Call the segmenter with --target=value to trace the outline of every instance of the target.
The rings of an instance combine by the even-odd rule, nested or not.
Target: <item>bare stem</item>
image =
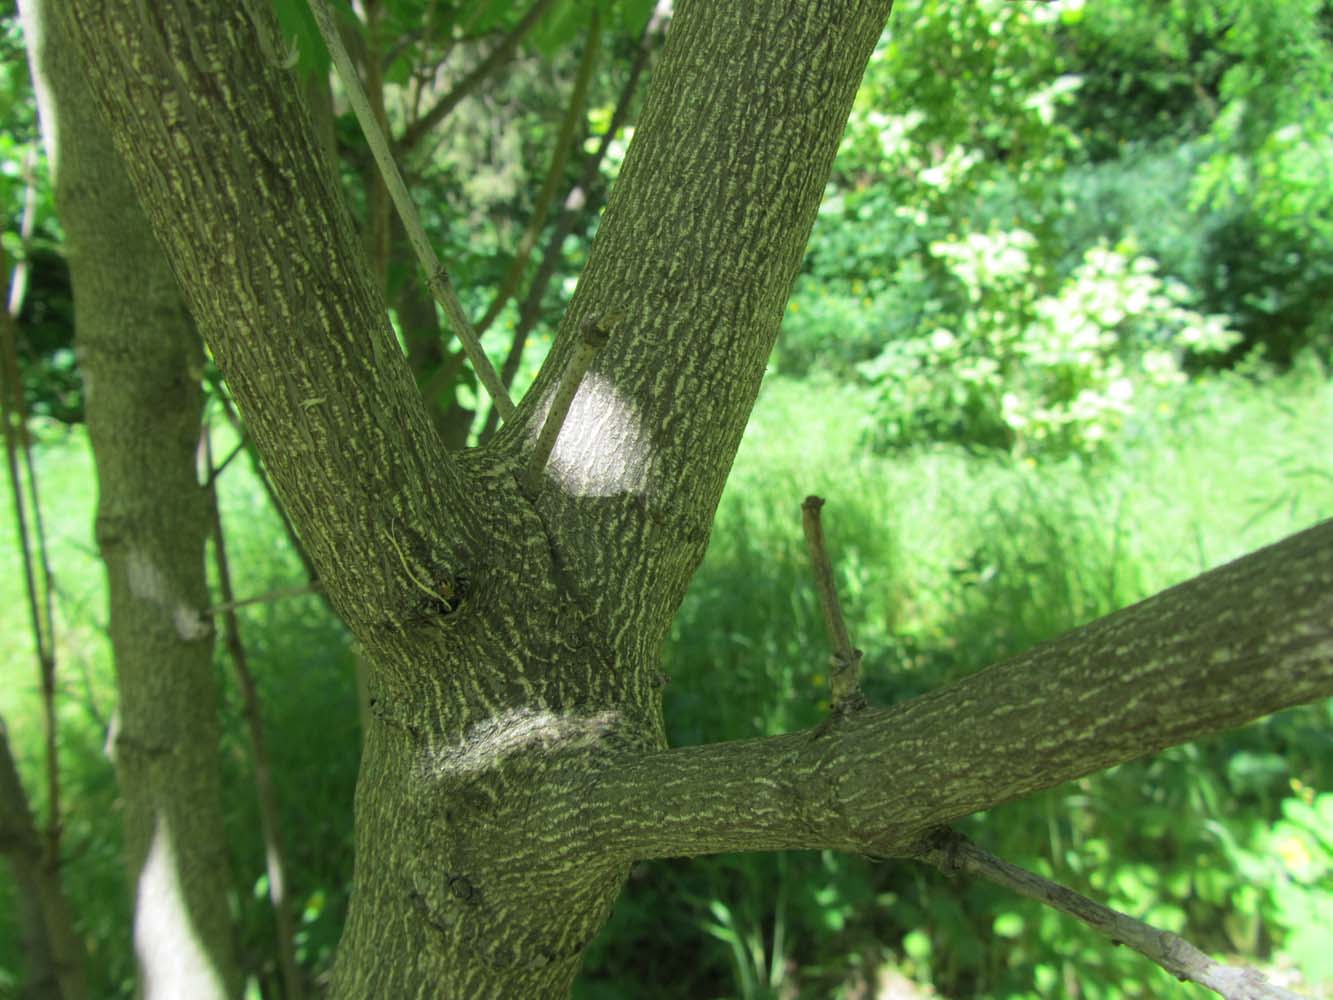
[[[277,589],[247,598],[241,599],[229,598],[208,608],[203,612],[205,616],[215,616],[230,612],[236,609],[266,603],[272,603],[291,598],[321,593],[321,588],[316,584],[307,584]]]
[[[51,864],[56,864],[60,853],[61,819],[61,788],[58,749],[58,715],[55,707],[57,666],[53,614],[53,582],[42,519],[37,476],[33,459],[22,383],[17,359],[17,333],[13,316],[5,309],[0,316],[0,420],[3,426],[8,475],[14,499],[14,513],[18,545],[23,558],[24,574],[42,694],[48,817],[45,832],[47,854]],[[0,273],[8,273],[9,259],[0,246]],[[29,528],[26,503],[31,503],[32,523]]]
[[[234,609],[249,602],[234,600],[223,527],[215,484],[217,470],[213,470],[206,489],[212,524],[213,552],[222,604],[209,610],[214,614],[221,614],[225,647],[237,676],[252,754],[261,825],[264,841],[269,894],[275,917],[275,932],[285,996],[291,1000],[300,1000],[303,993],[300,971],[295,954],[295,928],[285,875],[285,857],[280,830],[278,801],[273,783],[257,689],[240,632],[239,622]],[[206,426],[203,432],[205,451],[211,467],[212,457],[209,431]]]
[[[218,478],[230,464],[247,446],[245,438],[243,436],[241,441],[237,443],[226,457],[215,466],[210,468],[207,482],[204,484],[205,488],[212,488]]]
[[[947,874],[964,873],[977,876],[1074,917],[1118,944],[1125,944],[1157,964],[1181,981],[1192,981],[1230,1000],[1301,1000],[1298,995],[1270,984],[1256,969],[1217,962],[1180,936],[1157,928],[1094,901],[1074,891],[989,854],[952,830],[938,830],[918,859],[934,865]]]
[[[0,718],[0,854],[8,857],[17,889],[16,912],[31,993],[23,990],[23,995],[80,998],[88,995],[84,972],[85,958],[82,940],[74,928],[71,912],[61,885],[59,862],[46,854],[14,762],[4,721]]]
[[[31,269],[29,257],[29,246],[34,228],[37,204],[37,192],[34,174],[38,147],[32,145],[25,156],[21,170],[25,186],[24,205],[18,233],[22,249],[20,259],[16,262],[10,278],[7,308],[10,317],[17,319],[26,297]]]
[[[328,607],[327,597],[323,593],[315,567],[277,495],[273,484],[248,432],[228,395],[225,385],[219,376],[211,381],[224,415],[245,447],[250,460],[253,473],[268,497],[272,509],[280,519],[288,544],[301,562],[308,584],[304,587],[288,589],[290,593],[284,591],[262,596],[243,603],[257,603],[261,601],[308,592],[323,596]]]
[[[830,687],[831,703],[835,712],[843,714],[853,712],[865,706],[866,700],[860,689],[860,663],[862,651],[852,646],[840,605],[821,521],[821,508],[826,501],[812,494],[801,504],[803,528],[811,558],[817,592],[823,618],[833,652],[830,658]]]
[[[327,0],[309,0],[311,9],[348,97],[420,264],[427,277],[427,287],[440,305],[459,338],[480,380],[492,398],[503,419],[508,419],[514,408],[507,391],[481,347],[480,342],[464,312],[446,272],[430,244],[390,150],[387,139],[365,94],[348,53],[343,45]]]
[[[565,198],[562,211],[549,235],[541,262],[520,307],[519,319],[510,348],[501,368],[501,378],[506,387],[511,387],[520,365],[526,340],[540,318],[542,297],[563,258],[562,251],[565,240],[573,231],[587,203],[589,190],[593,185],[610,145],[628,118],[631,102],[659,31],[655,17],[645,29],[633,57],[626,82],[622,88],[610,120],[595,152],[584,160],[581,176]],[[492,406],[480,436],[483,445],[490,440],[498,423],[498,414]]]

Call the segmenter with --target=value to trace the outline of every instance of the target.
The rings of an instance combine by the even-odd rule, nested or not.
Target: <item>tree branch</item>
[[[227,5],[198,0],[146,5],[129,0],[73,0],[55,7],[66,21],[94,97],[193,313],[273,478],[285,512],[295,523],[336,611],[354,630],[416,614],[417,590],[398,564],[385,558],[388,531],[394,526],[418,559],[445,576],[480,552],[476,500],[453,456],[439,443],[416,383],[392,335],[382,297],[371,280],[330,165],[320,153],[291,73],[265,60],[255,32],[279,33],[273,12],[262,4]]]
[[[413,150],[418,142],[447,116],[484,81],[512,58],[520,42],[530,32],[552,4],[553,0],[536,0],[528,12],[501,41],[492,52],[421,117],[405,130],[397,145],[403,151]]]
[[[574,138],[577,123],[582,117],[592,73],[600,50],[601,20],[599,13],[595,8],[590,18],[588,34],[572,91],[562,120],[549,166],[532,215],[519,241],[516,253],[489,307],[477,325],[478,336],[489,328],[518,287],[529,258],[547,218],[559,182],[563,175],[568,153]]]
[[[208,467],[211,471],[205,490],[210,515],[214,562],[222,603],[206,612],[221,616],[223,643],[237,677],[250,744],[265,852],[268,893],[274,914],[276,939],[285,1000],[300,1000],[304,994],[300,970],[295,953],[295,929],[285,873],[286,865],[277,798],[273,782],[257,688],[242,638],[236,608],[248,602],[235,601],[215,478],[222,468],[213,466],[210,431],[206,424],[201,435]],[[233,457],[244,446],[238,444],[229,457]]]
[[[926,832],[959,818],[1271,713],[1333,694],[1333,521],[1328,521],[919,698],[882,710],[868,710],[814,731],[665,751],[616,765],[588,799],[587,814],[611,851],[633,859],[728,851],[832,848],[889,857],[917,855]]]
[[[293,598],[311,595],[319,595],[321,590],[318,584],[307,584],[276,589],[246,598],[238,599],[228,596],[218,603],[208,608],[202,613],[207,616],[217,616],[230,613],[236,609],[261,604],[272,603]]]
[[[23,208],[18,231],[20,250],[20,258],[15,264],[9,277],[7,310],[10,317],[17,320],[26,297],[31,269],[29,244],[35,224],[37,201],[36,183],[34,175],[38,149],[35,144],[28,149],[24,157],[21,173],[24,183]]]
[[[0,855],[8,856],[13,869],[18,898],[18,920],[23,939],[26,970],[24,995],[79,998],[87,995],[83,942],[76,931],[60,880],[58,859],[45,853],[10,750],[7,727],[0,718]]]
[[[243,434],[241,439],[232,449],[222,461],[215,464],[210,463],[207,480],[203,485],[206,490],[214,487],[217,480],[236,457],[248,447]]]
[[[319,583],[318,573],[290,518],[285,511],[252,438],[236,410],[222,379],[215,375],[209,380],[215,395],[220,404],[223,414],[247,452],[251,465],[251,470],[269,501],[270,506],[279,519],[288,544],[301,563],[307,582],[305,586],[290,588],[292,592],[308,592],[317,594],[324,598],[325,604],[331,614],[336,615],[336,611],[330,606]],[[254,603],[276,598],[275,593],[254,598]],[[222,470],[220,466],[213,476]],[[221,610],[215,607],[209,611]]]
[[[1302,1000],[1299,996],[1268,982],[1255,968],[1218,963],[1181,936],[1157,928],[1101,904],[1063,886],[989,854],[955,832],[943,828],[930,838],[930,845],[919,858],[951,876],[963,872],[983,879],[1074,917],[1117,944],[1126,944],[1182,981],[1191,981],[1212,990],[1228,1000]]]
[[[610,314],[584,326],[581,346],[573,354],[555,394],[534,446],[525,475],[524,486],[529,496],[535,496],[540,489],[542,474],[580,384],[597,352],[605,345],[615,325],[623,318],[623,314]]]
[[[7,308],[0,317],[0,420],[3,424],[8,476],[14,500],[15,527],[24,568],[24,577],[42,697],[48,813],[44,849],[52,860],[59,859],[62,824],[58,726],[60,721],[56,708],[57,649],[54,632],[53,603],[54,588],[44,526],[22,382],[17,358],[17,332],[13,314]],[[8,256],[0,245],[0,274],[9,273]],[[30,529],[25,505],[30,501],[32,521]]]
[[[501,381],[510,389],[519,368],[527,338],[540,319],[542,298],[561,260],[564,243],[587,205],[588,192],[596,178],[610,145],[627,120],[631,103],[659,30],[656,16],[645,28],[637,47],[630,68],[607,127],[594,154],[585,158],[581,175],[566,197],[562,210],[549,237],[536,273],[521,304],[519,319],[510,347],[501,368]],[[480,444],[488,443],[498,425],[498,413],[492,405],[480,436]]]
[[[711,520],[757,392],[864,66],[883,28],[890,0],[836,0],[803,8],[808,16],[789,17],[783,4],[689,4],[678,9],[636,133],[600,223],[596,240],[551,350],[515,419],[487,445],[497,451],[526,452],[529,428],[555,391],[585,321],[621,307],[630,310],[624,330],[597,356],[596,371],[606,391],[579,403],[560,440],[562,466],[571,472],[563,490],[543,492],[547,523],[568,526],[582,564],[615,575],[662,572],[663,585],[627,610],[618,594],[588,588],[591,615],[619,622],[616,634],[643,647],[616,651],[616,655],[639,659],[667,630],[704,548]],[[754,58],[756,40],[772,57]],[[620,499],[594,505],[591,497]]]

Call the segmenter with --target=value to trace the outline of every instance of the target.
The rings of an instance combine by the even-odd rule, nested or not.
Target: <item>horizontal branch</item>
[[[316,583],[275,589],[258,595],[242,599],[229,599],[208,608],[202,613],[206,616],[215,616],[233,611],[237,609],[258,604],[271,603],[286,599],[320,593],[320,586]]]
[[[810,732],[663,751],[618,764],[588,797],[589,822],[604,825],[607,848],[629,859],[730,851],[817,848],[853,850],[885,857],[916,855],[926,831],[956,819],[1277,711],[1333,694],[1333,521],[1328,521],[912,701],[882,710],[870,710]]]

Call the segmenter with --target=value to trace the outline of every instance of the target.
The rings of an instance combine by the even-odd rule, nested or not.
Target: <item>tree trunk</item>
[[[10,858],[17,895],[17,907],[24,959],[24,976],[19,1000],[80,1000],[87,995],[84,967],[83,943],[77,934],[59,878],[58,860],[45,849],[37,830],[10,750],[6,726],[0,719],[0,853]]]
[[[586,270],[546,366],[515,416],[486,448],[457,454],[444,449],[391,332],[337,187],[317,152],[265,4],[75,0],[68,9],[95,94],[160,238],[334,606],[368,654],[371,712],[356,799],[356,884],[334,974],[337,997],[559,997],[567,994],[586,946],[603,922],[634,859],[681,851],[823,847],[912,855],[931,824],[1333,689],[1329,652],[1333,559],[1328,530],[1314,531],[1037,652],[902,707],[835,720],[813,732],[714,747],[663,750],[658,650],[706,545],[711,520],[758,387],[863,67],[887,17],[889,0],[683,0]],[[611,332],[580,386],[548,463],[528,469],[534,441],[573,353],[594,329]]]
[[[540,504],[517,489],[526,439],[515,430],[489,451],[455,458],[441,448],[383,319],[383,304],[363,266],[334,182],[313,154],[308,119],[278,61],[275,26],[257,10],[184,0],[156,5],[75,3],[73,21],[91,81],[198,318],[336,607],[372,656],[375,722],[367,735],[358,799],[356,888],[337,968],[339,995],[557,996],[568,991],[584,948],[605,919],[630,863],[590,841],[577,794],[616,753],[662,745],[657,649],[705,546],[710,519],[755,394],[863,65],[884,24],[888,3],[682,4],[604,233],[555,354],[559,365],[584,320],[620,308],[630,316],[570,413]],[[530,403],[520,424],[534,430],[539,410]],[[560,791],[534,803],[533,787]],[[604,587],[603,572],[631,586]]]
[[[204,563],[209,511],[194,468],[202,405],[200,344],[168,267],[94,108],[70,43],[47,0],[23,0],[26,24],[51,152],[57,207],[64,230],[76,310],[76,342],[87,398],[87,424],[98,471],[97,539],[107,569],[111,633],[119,697],[113,749],[124,805],[129,872],[135,907],[133,935],[142,996],[220,998],[239,995],[239,978],[227,898],[229,866],[220,805],[217,697]]]

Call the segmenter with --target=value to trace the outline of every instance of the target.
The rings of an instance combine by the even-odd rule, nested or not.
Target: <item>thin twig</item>
[[[564,242],[573,230],[588,200],[587,196],[613,140],[627,120],[632,99],[651,52],[653,39],[658,36],[658,23],[654,18],[645,29],[636,49],[626,82],[622,88],[608,125],[594,154],[585,158],[582,174],[565,199],[562,211],[544,249],[542,260],[521,305],[519,321],[501,370],[501,379],[506,388],[511,388],[520,365],[527,338],[539,320],[544,294],[561,261]],[[498,413],[492,405],[479,439],[484,445],[493,435],[498,424]]]
[[[365,219],[362,234],[368,262],[377,285],[383,293],[388,288],[388,263],[392,228],[393,208],[386,180],[378,162],[363,162],[361,171],[365,201]],[[383,69],[385,65],[380,47],[384,6],[379,3],[361,3],[358,11],[362,19],[360,31],[344,30],[339,35],[340,40],[352,36],[356,41],[361,69],[360,79],[379,132],[390,142],[392,133],[389,125],[385,100]]]
[[[614,312],[594,321],[585,323],[581,331],[581,337],[566,366],[534,446],[524,478],[524,487],[529,496],[534,496],[539,490],[546,464],[557,440],[577,391],[594,357],[607,341],[614,327],[625,315],[621,312]]]
[[[0,718],[0,855],[8,855],[17,888],[17,914],[28,966],[27,984],[34,989],[30,995],[76,998],[88,996],[84,968],[86,964],[82,940],[75,930],[67,899],[61,885],[59,867],[55,860],[47,857],[13,759],[4,720]]]
[[[477,324],[478,335],[483,334],[499,315],[505,304],[516,292],[533,249],[546,222],[557,186],[564,174],[565,165],[578,123],[582,118],[592,74],[600,50],[601,28],[601,14],[594,8],[590,18],[587,40],[544,181],[538,196],[535,210],[519,241],[516,253],[489,307]]]
[[[285,857],[280,828],[278,803],[273,783],[257,689],[241,636],[239,621],[233,609],[245,603],[234,600],[223,527],[215,483],[218,469],[210,475],[206,489],[212,525],[213,551],[219,590],[223,603],[209,611],[222,614],[224,644],[238,679],[254,765],[254,775],[264,842],[269,895],[275,918],[275,931],[285,997],[297,1000],[304,994],[295,952],[295,930],[285,876]],[[211,435],[206,425],[202,433],[207,463],[212,468]]]
[[[61,831],[61,791],[58,750],[58,716],[55,705],[57,668],[53,613],[53,583],[41,514],[37,477],[33,459],[22,383],[17,358],[17,333],[13,317],[6,308],[0,318],[0,420],[3,424],[8,473],[14,499],[15,526],[24,567],[24,574],[42,694],[48,815],[45,833],[47,854],[51,864],[58,863]],[[9,273],[9,259],[0,245],[0,274]],[[32,528],[30,532],[26,505],[32,503]],[[26,472],[26,480],[20,470],[20,457]],[[33,539],[36,543],[36,558],[33,553]]]
[[[271,603],[297,597],[321,593],[321,587],[316,583],[276,589],[247,598],[237,600],[229,597],[222,602],[205,609],[203,613],[206,616],[215,616],[231,612],[237,609],[258,604]]]
[[[348,97],[421,266],[427,277],[427,286],[444,311],[465,349],[480,380],[494,401],[503,419],[508,419],[514,409],[512,401],[480,344],[454,291],[448,275],[432,249],[376,117],[339,35],[332,11],[327,0],[309,0],[310,6]]]
[[[1072,916],[1118,944],[1124,944],[1144,955],[1181,981],[1192,981],[1230,1000],[1301,1000],[1300,996],[1269,983],[1261,973],[1250,967],[1228,965],[1215,961],[1177,934],[1159,929],[1092,900],[1065,887],[989,854],[950,829],[935,831],[919,858],[948,874],[965,873],[982,878]]]
[[[812,494],[801,504],[803,528],[811,558],[817,592],[823,618],[833,652],[830,658],[830,693],[832,709],[838,714],[847,714],[865,707],[866,700],[860,689],[860,663],[862,651],[852,646],[840,605],[822,526],[820,512],[825,500]]]
[[[301,562],[308,584],[308,591],[322,596],[331,613],[334,613],[320,585],[317,571],[276,493],[274,486],[246,428],[229,397],[221,376],[214,376],[210,382],[221,405],[224,415],[241,441],[245,444],[253,473],[268,497],[271,507],[281,521],[285,535],[292,550]]]
[[[204,484],[205,488],[213,488],[216,481],[230,464],[246,447],[246,442],[243,437],[233,448],[231,452],[219,463],[215,466],[211,466],[206,483]]]

